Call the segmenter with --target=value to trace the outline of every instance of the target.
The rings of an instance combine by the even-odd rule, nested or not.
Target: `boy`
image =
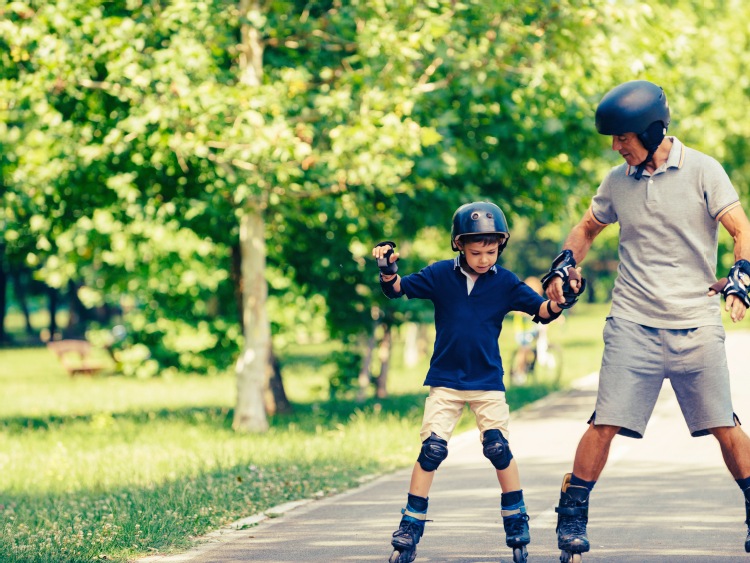
[[[381,242],[371,251],[379,264],[381,288],[388,298],[408,297],[432,300],[435,308],[436,340],[425,384],[430,386],[421,430],[422,448],[413,469],[407,502],[399,528],[393,535],[390,563],[409,563],[416,558],[416,546],[424,532],[429,494],[435,471],[448,454],[447,444],[467,402],[475,414],[485,455],[494,465],[502,491],[501,506],[507,545],[514,550],[514,562],[526,561],[526,546],[530,541],[527,516],[520,483],[519,471],[507,442],[509,415],[503,382],[503,371],[498,342],[503,319],[510,311],[523,311],[533,316],[534,321],[546,324],[559,317],[563,310],[573,306],[578,297],[567,282],[564,302],[546,301],[514,274],[496,264],[510,237],[504,213],[492,202],[473,202],[462,206],[454,213],[451,234],[452,249],[460,253],[455,259],[436,262],[417,273],[401,278],[397,273],[395,242]],[[569,272],[570,279],[579,279],[575,270]]]

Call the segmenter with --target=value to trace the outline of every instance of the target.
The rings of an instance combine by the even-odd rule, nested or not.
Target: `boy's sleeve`
[[[517,283],[513,287],[511,291],[511,310],[524,312],[532,316],[537,314],[541,305],[544,303],[545,299],[534,290],[522,281],[517,279]]]
[[[401,278],[401,291],[410,299],[431,299],[434,293],[435,278],[432,266],[427,266],[419,272],[405,276]]]

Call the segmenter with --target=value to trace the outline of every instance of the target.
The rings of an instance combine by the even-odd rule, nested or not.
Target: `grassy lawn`
[[[419,445],[418,431],[425,392],[422,383],[428,359],[407,370],[401,362],[402,345],[396,341],[389,387],[391,397],[358,404],[352,401],[327,401],[331,344],[303,347],[283,359],[286,390],[295,407],[294,415],[271,419],[272,429],[265,435],[239,435],[230,429],[235,390],[232,374],[210,378],[194,376],[140,380],[115,376],[69,377],[51,353],[42,347],[0,350],[0,562],[44,562],[125,561],[145,554],[184,549],[192,544],[194,538],[222,525],[291,500],[329,495],[350,488],[375,475],[414,464]],[[601,332],[608,307],[581,305],[562,322],[550,326],[550,340],[564,345],[564,382],[597,370],[601,355]],[[512,387],[507,396],[513,410],[549,392],[543,388]],[[516,343],[510,325],[500,338],[503,355],[508,359]],[[472,417],[464,416],[460,428],[472,427]]]

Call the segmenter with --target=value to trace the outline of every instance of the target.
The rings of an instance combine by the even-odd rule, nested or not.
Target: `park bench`
[[[47,348],[55,354],[63,367],[70,376],[80,375],[94,375],[109,368],[106,364],[93,358],[94,347],[86,340],[65,339],[63,340],[51,341],[47,342]]]

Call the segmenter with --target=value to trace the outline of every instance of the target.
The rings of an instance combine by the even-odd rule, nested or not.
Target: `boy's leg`
[[[526,545],[530,543],[528,516],[521,488],[520,473],[517,463],[512,454],[508,440],[509,411],[504,392],[492,391],[488,392],[478,392],[469,400],[469,404],[476,417],[484,454],[492,464],[502,491],[501,498],[501,513],[507,546],[513,549],[513,563],[527,561],[527,552]]]
[[[389,560],[392,563],[408,563],[416,559],[416,546],[424,533],[428,504],[428,496],[437,468],[447,456],[448,452],[447,444],[463,411],[464,401],[459,392],[443,388],[431,388],[426,402],[421,431],[422,447],[417,461],[413,467],[406,507],[402,509],[402,516],[398,529],[393,534],[391,543],[394,549]]]
[[[435,475],[435,471],[425,471],[421,466],[419,462],[416,462],[413,468],[410,484],[409,491],[410,494],[422,497],[427,498]]]
[[[502,489],[501,500],[501,512],[506,539],[506,545],[514,550],[513,557],[514,562],[525,562],[527,557],[526,545],[530,544],[530,536],[528,523],[529,519],[520,485],[520,476],[516,460],[512,458],[507,468],[502,470],[496,470],[498,480]]]

